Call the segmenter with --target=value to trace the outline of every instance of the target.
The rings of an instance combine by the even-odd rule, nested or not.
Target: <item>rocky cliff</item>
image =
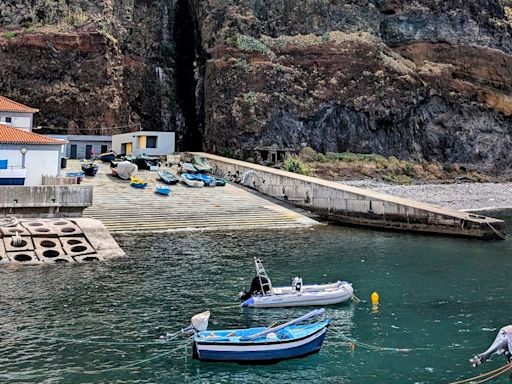
[[[271,146],[294,149],[307,145],[321,151],[348,151],[392,155],[406,159],[472,164],[495,170],[510,169],[512,150],[512,1],[508,0],[200,0],[129,0],[52,2],[60,5],[51,13],[43,0],[24,0],[31,12],[20,11],[19,2],[9,0],[0,4],[0,25],[6,30],[30,30],[0,41],[0,87],[7,95],[41,107],[40,125],[58,125],[76,129],[141,123],[144,128],[177,130],[181,149],[199,148],[222,154],[250,157],[253,149]],[[47,31],[48,26],[68,26],[67,33]]]

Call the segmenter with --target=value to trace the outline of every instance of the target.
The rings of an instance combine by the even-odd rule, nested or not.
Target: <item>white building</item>
[[[32,108],[19,103],[0,95],[0,123],[28,131],[32,131],[33,121],[33,114],[39,111],[38,109]]]
[[[136,156],[143,153],[149,156],[161,156],[173,153],[175,152],[175,132],[145,131],[135,132],[115,135],[112,136],[112,150],[119,154],[132,154]]]
[[[91,159],[91,150],[94,152],[95,156],[110,151],[112,147],[112,136],[102,135],[60,135],[48,134],[46,136],[67,141],[69,143],[64,146],[62,153],[62,156],[71,159]]]
[[[0,185],[41,185],[43,175],[56,176],[60,174],[61,153],[62,147],[68,142],[61,140],[57,140],[49,137],[24,130],[11,127],[4,124],[0,124]]]

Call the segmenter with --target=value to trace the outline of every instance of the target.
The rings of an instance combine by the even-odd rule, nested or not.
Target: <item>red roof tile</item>
[[[58,140],[50,137],[19,129],[2,124],[0,124],[0,143],[5,144],[32,144],[55,145],[62,145],[68,142],[64,140]]]
[[[9,112],[33,113],[35,113],[39,111],[38,109],[32,108],[19,103],[0,95],[0,111]]]

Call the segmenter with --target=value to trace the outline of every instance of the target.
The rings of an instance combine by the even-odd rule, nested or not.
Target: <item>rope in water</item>
[[[512,369],[512,363],[508,363],[496,369],[476,376],[461,380],[453,382],[447,384],[462,384],[467,383],[476,384],[483,383],[490,380],[495,378],[508,371]],[[478,379],[480,381],[474,381]]]
[[[161,337],[159,341],[137,342],[124,342],[108,341],[104,341],[81,339],[75,339],[71,338],[59,337],[48,336],[26,332],[16,330],[16,331],[11,332],[12,334],[42,339],[57,342],[77,343],[82,344],[107,345],[116,345],[135,346],[160,345],[172,340],[183,334],[183,330],[178,331]]]
[[[487,225],[492,229],[494,233],[504,240],[507,240],[507,236],[496,229],[489,223],[487,221]]]
[[[413,349],[405,348],[400,348],[382,347],[369,344],[358,341],[354,339],[350,338],[343,333],[342,330],[333,325],[329,325],[333,330],[335,334],[339,335],[342,339],[352,344],[352,345],[361,347],[370,350],[375,351],[379,351],[402,352],[409,352]]]
[[[121,370],[129,368],[140,365],[147,362],[169,355],[183,348],[187,347],[190,344],[187,342],[169,351],[164,352],[156,355],[150,358],[145,359],[141,360],[122,366],[108,368],[90,371],[75,371],[72,373],[80,373],[93,375],[95,374],[99,374],[112,371]]]

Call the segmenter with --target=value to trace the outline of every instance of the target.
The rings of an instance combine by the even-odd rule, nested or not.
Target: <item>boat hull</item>
[[[351,299],[353,295],[353,288],[348,282],[340,282],[336,289],[321,291],[308,290],[308,286],[304,286],[304,291],[261,296],[254,296],[241,303],[242,307],[259,308],[297,307],[298,306],[319,306],[332,305],[342,303]],[[274,288],[277,290],[290,290],[287,288]]]
[[[98,154],[98,158],[103,162],[110,162],[116,159],[116,154],[114,153],[104,153],[99,155]]]
[[[247,345],[240,344],[238,345],[215,343],[206,343],[194,341],[193,344],[194,358],[203,361],[218,361],[248,363],[271,363],[289,359],[296,358],[319,352],[325,337],[327,330],[326,326],[315,333],[301,339],[297,339],[289,341],[271,342],[263,344],[255,344],[247,343]]]

